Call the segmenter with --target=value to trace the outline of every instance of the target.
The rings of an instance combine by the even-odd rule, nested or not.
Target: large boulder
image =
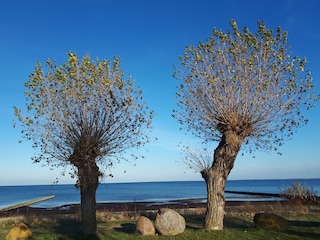
[[[186,223],[184,217],[174,210],[167,208],[161,208],[156,215],[155,222],[155,227],[157,231],[160,235],[169,236],[177,235],[178,234],[183,233],[186,227]]]
[[[23,223],[19,223],[18,225],[12,228],[6,236],[5,240],[24,240],[28,239],[28,237],[32,235],[32,233],[30,229]]]
[[[153,224],[149,218],[142,216],[140,217],[139,217],[136,223],[136,233],[144,236],[153,235],[155,235],[155,228]]]
[[[269,213],[256,213],[254,217],[254,226],[255,228],[272,229],[276,229],[283,230],[287,228],[288,226],[288,222],[282,217],[275,214]]]

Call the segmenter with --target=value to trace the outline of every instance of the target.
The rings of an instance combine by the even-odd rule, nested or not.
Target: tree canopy
[[[310,71],[306,69],[307,58],[292,57],[287,41],[288,34],[279,27],[274,31],[266,28],[264,23],[258,22],[258,33],[251,33],[247,27],[240,31],[235,21],[231,19],[230,24],[233,31],[224,31],[215,29],[209,39],[205,42],[199,42],[199,46],[188,46],[185,50],[175,71],[174,76],[182,82],[177,93],[180,111],[175,111],[175,116],[181,124],[186,125],[188,130],[205,141],[219,141],[226,130],[230,129],[245,138],[251,147],[277,150],[282,145],[284,141],[294,133],[294,129],[308,123],[302,113],[302,109],[312,107],[315,99],[314,88]]]
[[[101,166],[107,167],[125,157],[124,152],[129,149],[142,146],[149,141],[148,130],[151,130],[151,121],[153,117],[153,113],[142,100],[142,91],[134,88],[134,83],[130,76],[125,80],[124,73],[120,68],[120,60],[117,56],[112,60],[93,60],[87,55],[80,61],[75,53],[68,52],[68,62],[60,66],[56,66],[56,61],[48,59],[44,69],[39,62],[29,80],[25,83],[26,109],[26,116],[21,109],[15,108],[15,112],[22,124],[22,132],[24,137],[33,142],[33,147],[38,150],[33,158],[34,162],[44,161],[53,167],[70,165],[74,165],[76,160],[71,158],[72,154],[85,153],[93,156]]]

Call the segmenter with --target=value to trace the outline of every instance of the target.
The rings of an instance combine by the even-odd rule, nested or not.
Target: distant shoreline
[[[160,208],[169,208],[174,209],[184,214],[205,214],[207,206],[206,198],[193,198],[191,199],[180,199],[162,202],[149,201],[137,202],[139,201],[121,202],[111,202],[97,203],[96,206],[97,213],[110,213],[110,216],[120,214],[130,215],[134,216],[144,214],[155,214]],[[298,203],[288,200],[283,199],[281,200],[267,200],[245,201],[226,201],[224,209],[226,214],[231,213],[262,212],[260,211],[269,212],[292,212],[305,211],[308,207],[309,204],[317,206],[320,206],[320,202],[316,201],[304,204]],[[25,216],[29,217],[36,216],[68,217],[66,216],[78,217],[81,211],[81,206],[78,204],[66,204],[58,207],[46,208],[32,207],[28,206],[4,212],[0,212],[0,218],[3,218],[19,216]]]
[[[320,178],[273,178],[267,179],[269,178],[264,178],[262,179],[228,179],[227,182],[242,181],[295,181],[316,180],[320,180]],[[135,184],[156,183],[160,183],[181,182],[204,182],[204,180],[173,180],[171,181],[137,181],[129,182],[125,181],[115,182],[105,182],[99,183],[99,185],[110,184]],[[75,183],[46,183],[42,184],[12,184],[0,185],[0,187],[21,187],[44,186],[48,186],[71,185],[75,186]]]
[[[117,208],[117,206],[121,206],[122,209],[125,206],[132,206],[140,208],[142,207],[145,208],[156,206],[167,206],[165,205],[173,206],[178,205],[176,206],[201,205],[206,205],[207,200],[206,196],[201,198],[191,198],[173,199],[148,201],[117,201],[101,202],[97,201],[96,205],[97,209],[102,208]],[[65,203],[60,205],[52,206],[35,206],[27,204],[18,204],[10,206],[5,207],[0,210],[0,216],[2,212],[12,212],[19,211],[26,208],[29,211],[38,210],[45,211],[76,208],[81,205],[78,201],[73,203]],[[240,196],[235,194],[235,196],[226,198],[226,202],[230,203],[232,202],[236,203],[247,202],[261,202],[278,201],[283,199],[279,198],[277,194],[271,194],[268,197],[268,193],[264,194],[253,194],[249,192],[247,196],[244,194]],[[7,208],[10,210],[3,210]],[[50,196],[51,199],[53,196]]]
[[[162,202],[115,202],[97,203],[96,207],[97,211],[115,212],[150,211],[156,211],[161,208],[184,209],[206,209],[207,203],[201,198],[199,199],[185,199],[172,201]],[[44,208],[32,207],[28,206],[13,210],[2,212],[0,212],[0,217],[5,217],[17,215],[50,215],[75,214],[80,212],[80,204],[67,204],[58,207],[48,208]],[[231,209],[240,207],[244,205],[260,206],[262,205],[264,206],[278,204],[286,204],[286,200],[280,201],[272,200],[268,201],[262,200],[264,201],[226,201],[225,209]]]

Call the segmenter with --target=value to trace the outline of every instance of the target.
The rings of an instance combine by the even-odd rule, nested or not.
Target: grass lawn
[[[36,217],[32,216],[21,218],[15,217],[8,219],[0,219],[0,239],[5,239],[6,235],[16,222],[23,222],[27,224],[32,232],[32,236],[28,239],[44,240],[73,239],[117,239],[121,240],[132,239],[190,239],[194,240],[213,239],[267,239],[320,239],[320,212],[312,212],[300,214],[296,213],[283,213],[279,214],[289,221],[289,228],[283,231],[275,230],[267,230],[255,229],[253,226],[253,213],[226,214],[224,222],[224,230],[220,231],[208,232],[203,229],[204,214],[192,215],[185,215],[187,226],[185,232],[179,235],[170,237],[160,236],[139,236],[135,234],[135,220],[125,219],[119,220],[115,219],[111,221],[99,221],[98,226],[98,232],[96,237],[87,238],[81,235],[81,223],[75,218],[47,218],[39,216]]]

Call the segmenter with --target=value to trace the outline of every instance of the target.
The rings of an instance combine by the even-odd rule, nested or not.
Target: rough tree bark
[[[206,230],[223,230],[223,223],[225,202],[224,191],[226,183],[228,176],[234,165],[235,160],[237,155],[239,151],[243,140],[237,134],[232,131],[227,131],[223,133],[220,143],[214,152],[214,159],[213,163],[211,167],[203,170],[201,173],[206,183],[207,189],[207,211],[204,226]]]
[[[98,167],[94,161],[90,161],[85,164],[81,164],[78,168],[78,174],[80,187],[81,203],[81,214],[83,229],[83,233],[86,235],[91,235],[95,234],[97,229],[96,216],[96,192],[99,182],[99,177],[101,174]]]

